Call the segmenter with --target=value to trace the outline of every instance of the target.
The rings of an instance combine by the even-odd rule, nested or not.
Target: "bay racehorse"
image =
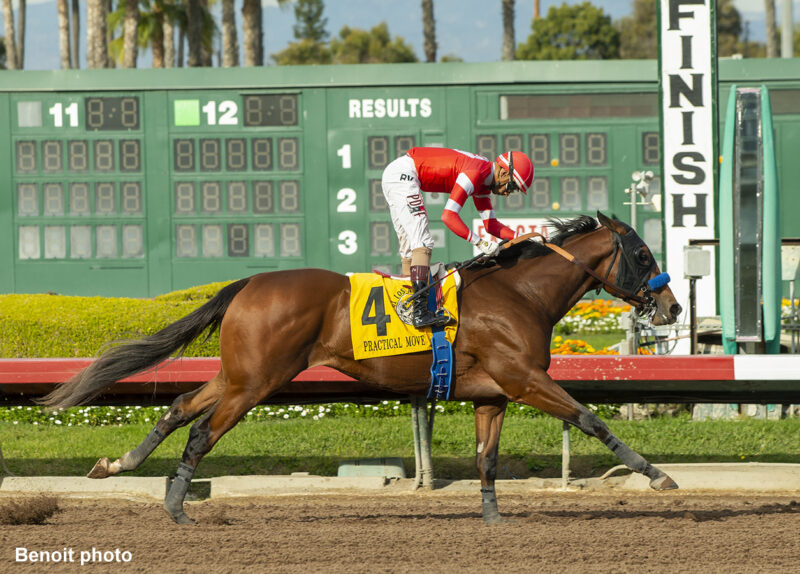
[[[586,215],[567,221],[553,220],[554,233],[546,245],[531,239],[508,245],[494,258],[461,270],[463,285],[459,295],[460,324],[454,347],[454,400],[473,402],[475,410],[477,468],[481,482],[483,520],[490,523],[500,521],[494,489],[499,438],[508,400],[538,408],[602,441],[627,467],[650,478],[650,486],[658,491],[677,487],[672,479],[620,441],[596,415],[568,395],[548,374],[552,328],[588,290],[601,288],[630,302],[655,325],[673,323],[682,309],[664,281],[653,282],[662,275],[649,249],[630,226],[598,213],[599,222]],[[88,476],[102,478],[135,469],[170,433],[200,417],[193,425],[175,478],[165,498],[165,508],[176,523],[191,523],[182,506],[194,471],[204,455],[252,408],[286,385],[304,369],[324,364],[365,383],[408,395],[425,395],[429,388],[431,356],[429,352],[354,361],[349,318],[350,282],[345,275],[319,269],[266,272],[231,283],[200,308],[151,336],[113,346],[89,366],[44,398],[43,403],[58,409],[86,403],[119,380],[154,366],[184,348],[206,331],[219,328],[221,368],[217,375],[203,386],[176,399],[139,446],[112,462],[102,457]]]

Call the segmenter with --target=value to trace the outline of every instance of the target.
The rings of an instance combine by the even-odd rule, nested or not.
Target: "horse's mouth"
[[[656,326],[672,324],[676,322],[679,316],[682,311],[682,307],[677,303],[673,303],[666,312],[661,305],[658,305],[654,311],[650,319],[652,325]]]

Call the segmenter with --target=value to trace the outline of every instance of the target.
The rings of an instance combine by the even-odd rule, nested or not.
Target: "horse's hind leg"
[[[146,459],[164,439],[175,430],[189,423],[211,407],[221,397],[224,385],[220,373],[215,378],[197,389],[179,396],[174,401],[171,406],[162,416],[138,447],[126,453],[112,463],[108,457],[101,458],[87,475],[90,478],[104,478],[135,469]]]
[[[186,515],[183,509],[183,503],[195,470],[203,456],[209,452],[220,438],[229,430],[253,407],[269,393],[265,390],[256,394],[245,391],[233,391],[229,385],[220,401],[191,427],[187,444],[175,477],[165,499],[164,507],[177,524],[191,524],[195,522]]]
[[[481,482],[482,506],[482,516],[485,523],[492,524],[500,522],[503,520],[498,512],[495,488],[495,483],[497,471],[497,461],[499,440],[507,404],[506,399],[493,402],[483,402],[475,401],[476,457],[476,463]]]

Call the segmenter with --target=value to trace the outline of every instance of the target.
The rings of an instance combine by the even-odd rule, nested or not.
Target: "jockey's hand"
[[[488,257],[493,257],[499,252],[500,246],[496,243],[482,239],[480,239],[476,246],[482,253]]]

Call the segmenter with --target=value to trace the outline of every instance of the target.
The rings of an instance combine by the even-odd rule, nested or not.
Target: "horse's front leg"
[[[495,489],[499,440],[507,404],[507,400],[503,398],[491,402],[479,401],[474,401],[475,413],[476,443],[476,463],[481,482],[482,506],[482,514],[484,522],[491,524],[503,521],[498,511]]]
[[[507,369],[502,382],[497,380],[511,400],[535,407],[575,426],[586,434],[597,438],[616,455],[629,469],[647,476],[650,480],[650,487],[656,490],[676,489],[678,486],[667,474],[655,467],[616,437],[602,420],[581,404],[576,401],[554,381],[550,377],[544,370],[535,367],[523,373],[519,368],[513,370]],[[522,383],[515,381],[528,381]]]

